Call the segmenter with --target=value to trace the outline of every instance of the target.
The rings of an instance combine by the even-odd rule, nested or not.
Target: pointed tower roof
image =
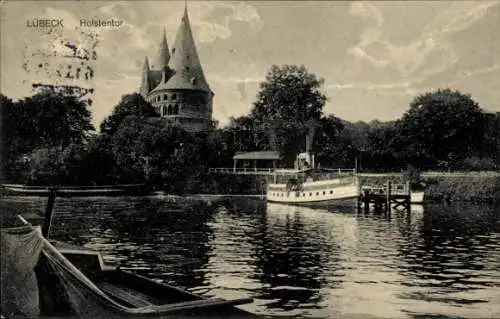
[[[201,90],[212,93],[207,82],[206,81],[195,44],[190,25],[186,5],[184,12],[172,51],[172,57],[170,61],[169,66],[173,74],[164,87],[162,83],[155,89],[159,89],[162,87],[165,89],[186,89]]]
[[[153,61],[152,69],[155,70],[162,70],[167,67],[170,59],[170,53],[166,37],[166,31],[164,27],[163,34],[163,38],[161,42],[160,43],[157,54],[154,60]]]
[[[141,80],[140,92],[144,97],[150,91],[151,87],[150,79],[149,74],[150,71],[148,58],[146,56],[144,63],[142,71]]]

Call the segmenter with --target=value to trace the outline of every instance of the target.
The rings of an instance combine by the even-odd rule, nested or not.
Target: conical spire
[[[150,90],[150,86],[149,71],[150,71],[148,58],[146,56],[144,63],[142,71],[141,81],[140,92],[144,97],[148,94]]]
[[[171,89],[197,89],[211,92],[204,75],[197,51],[191,29],[186,5],[179,29],[175,41],[169,66],[173,71],[173,76],[168,80],[166,88]]]
[[[164,70],[168,65],[170,58],[170,53],[166,37],[166,31],[164,27],[163,34],[163,38],[161,42],[160,43],[158,51],[156,56],[154,60],[153,61],[152,69],[155,70]]]

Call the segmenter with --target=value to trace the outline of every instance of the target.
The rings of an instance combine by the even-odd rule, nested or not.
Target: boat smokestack
[[[310,120],[309,122],[308,120],[307,127],[308,129],[306,137],[306,152],[312,152],[313,147],[314,139],[317,129],[317,124],[315,120]]]

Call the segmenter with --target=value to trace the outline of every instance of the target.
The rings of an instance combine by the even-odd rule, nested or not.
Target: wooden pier
[[[375,212],[390,212],[391,207],[398,208],[402,208],[408,211],[410,210],[411,198],[411,192],[409,182],[402,184],[394,184],[389,181],[387,181],[385,185],[381,186],[371,185],[360,186],[358,199],[357,200],[357,205],[358,211],[364,210],[367,213],[371,207],[375,208]]]

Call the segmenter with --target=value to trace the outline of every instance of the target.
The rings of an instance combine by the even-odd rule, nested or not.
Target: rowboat
[[[236,306],[253,302],[250,298],[227,300],[216,298],[210,299],[164,283],[159,283],[147,278],[119,268],[106,265],[98,251],[47,239],[50,226],[51,214],[56,192],[52,192],[48,202],[44,226],[34,226],[18,215],[18,224],[1,229],[2,276],[1,315],[7,317],[50,317],[119,318],[142,317],[162,318],[195,317],[225,317],[246,318],[258,316],[238,308]]]
[[[146,185],[142,184],[115,185],[109,186],[106,185],[98,186],[33,186],[14,184],[3,184],[1,187],[3,195],[18,196],[29,196],[44,197],[48,196],[51,189],[57,189],[58,195],[60,197],[72,197],[95,196],[115,196],[138,195],[145,195],[150,193],[150,191]]]
[[[252,299],[245,298],[232,300],[216,299],[209,299],[163,283],[159,283],[147,278],[119,268],[105,265],[101,254],[96,251],[55,241],[50,241],[43,237],[40,226],[33,226],[20,217],[24,225],[2,229],[2,254],[4,263],[2,268],[3,288],[1,310],[7,318],[22,315],[30,317],[107,317],[135,317],[140,316],[161,318],[202,316],[207,317],[257,317],[235,306],[252,302]]]

